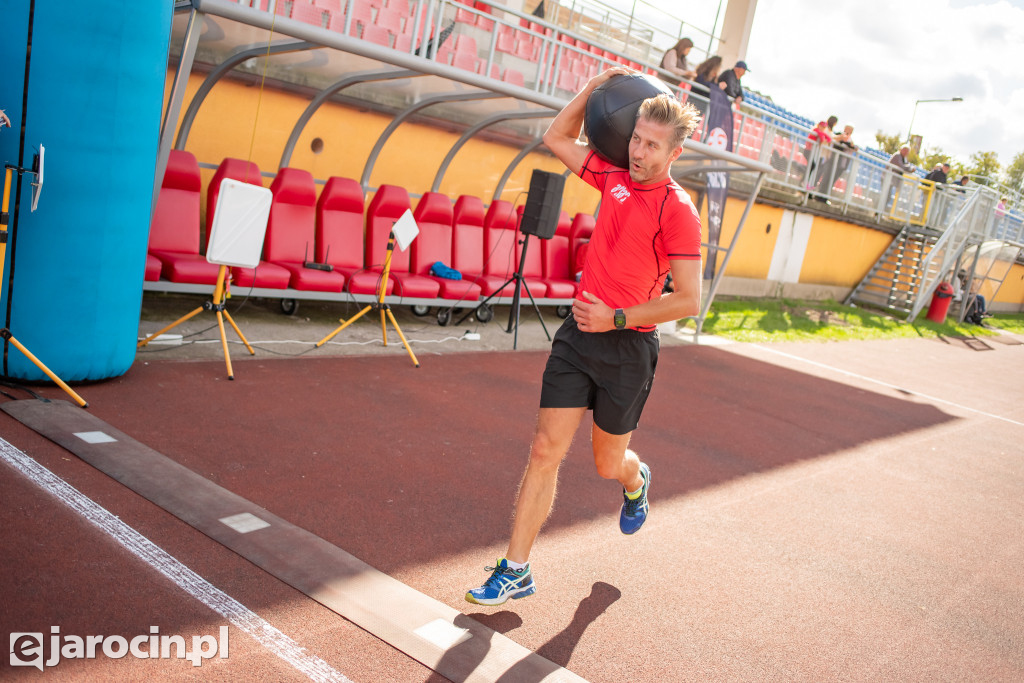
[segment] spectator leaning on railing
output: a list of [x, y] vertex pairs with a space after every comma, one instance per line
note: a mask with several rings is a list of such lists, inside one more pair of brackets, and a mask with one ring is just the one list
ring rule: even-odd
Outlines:
[[899, 176], [905, 173], [913, 173], [916, 168], [908, 159], [910, 150], [909, 146], [903, 145], [900, 150], [892, 155], [889, 160], [890, 168], [898, 177], [894, 179], [887, 199], [885, 211], [889, 211], [902, 185], [902, 181]]
[[810, 190], [814, 188], [815, 182], [810, 179], [820, 180], [820, 174], [815, 178], [815, 170], [820, 164], [831, 145], [832, 141], [831, 131], [829, 125], [826, 121], [819, 121], [809, 135], [808, 140], [802, 152], [810, 164], [807, 175], [808, 183], [805, 189]]
[[851, 125], [845, 125], [842, 132], [837, 135], [833, 138], [833, 147], [844, 154], [835, 155], [836, 160], [835, 164], [836, 168], [833, 180], [833, 184], [845, 174], [850, 164], [850, 157], [845, 155], [852, 155], [856, 153], [859, 148], [852, 142], [852, 135], [855, 128]]
[[[722, 58], [716, 55], [709, 58], [696, 67], [694, 81], [709, 90], [716, 85], [721, 67]], [[725, 89], [725, 83], [718, 83], [718, 87]]]
[[692, 40], [688, 38], [682, 38], [671, 48], [666, 52], [661, 61], [659, 67], [679, 77], [676, 82], [681, 79], [686, 79], [691, 80], [695, 78], [697, 72], [687, 63], [687, 57], [693, 46]]
[[743, 100], [743, 91], [740, 78], [748, 71], [748, 67], [744, 61], [738, 61], [733, 68], [721, 74], [718, 78], [719, 83], [725, 83], [724, 89], [727, 95], [734, 100], [737, 108]]
[[[709, 58], [697, 66], [694, 81], [700, 86], [707, 91], [707, 97], [710, 97], [710, 90], [716, 86], [725, 89], [725, 84], [717, 82], [719, 72], [722, 62], [722, 58], [716, 55]], [[698, 110], [700, 114], [702, 121], [706, 118], [708, 111], [708, 103], [701, 98], [694, 98], [693, 103]]]

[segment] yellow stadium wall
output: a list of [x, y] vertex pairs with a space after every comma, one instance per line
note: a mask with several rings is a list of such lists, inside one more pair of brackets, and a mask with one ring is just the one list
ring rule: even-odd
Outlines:
[[893, 235], [880, 231], [820, 216], [815, 216], [800, 275], [800, 282], [807, 283], [852, 287], [856, 286], [893, 240]]
[[[782, 216], [782, 209], [767, 205], [755, 204], [752, 208], [738, 240], [736, 248], [725, 270], [726, 276], [756, 279], [764, 279], [767, 275], [778, 233], [777, 229]], [[729, 198], [726, 204], [719, 243], [720, 247], [728, 247], [733, 238], [747, 203], [745, 199]], [[706, 201], [701, 211], [704, 228], [704, 241], [708, 240], [707, 224], [708, 226]], [[719, 251], [718, 266], [720, 268], [726, 253]], [[708, 256], [705, 249], [704, 259], [706, 263]]]

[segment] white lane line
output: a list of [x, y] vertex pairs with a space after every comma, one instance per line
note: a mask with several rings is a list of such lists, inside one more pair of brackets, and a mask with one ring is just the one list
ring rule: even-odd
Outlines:
[[318, 657], [308, 654], [296, 642], [230, 596], [221, 591], [138, 532], [5, 440], [0, 437], [0, 457], [40, 487], [53, 495], [111, 537], [130, 552], [151, 566], [208, 607], [251, 636], [271, 652], [314, 681], [352, 683], [349, 679]]
[[845, 370], [822, 363], [804, 358], [771, 348], [752, 343], [750, 346], [784, 357], [795, 360], [836, 373], [865, 381], [889, 388], [930, 401], [940, 403], [990, 418], [1007, 422], [1019, 426], [1024, 426], [1024, 423], [1012, 419], [973, 408], [944, 399], [913, 391], [900, 386]]

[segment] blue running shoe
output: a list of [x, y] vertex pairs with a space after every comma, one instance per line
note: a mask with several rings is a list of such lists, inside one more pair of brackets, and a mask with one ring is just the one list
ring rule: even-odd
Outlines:
[[468, 602], [483, 605], [492, 606], [501, 605], [510, 598], [517, 599], [526, 597], [535, 593], [536, 589], [529, 564], [521, 570], [515, 570], [509, 567], [505, 558], [500, 558], [495, 567], [486, 567], [486, 571], [492, 571], [491, 577], [479, 588], [470, 590], [465, 597]]
[[639, 496], [635, 499], [630, 499], [623, 491], [624, 501], [620, 515], [620, 530], [625, 534], [632, 534], [639, 530], [646, 520], [649, 508], [647, 496], [651, 478], [650, 468], [645, 464], [641, 462], [639, 467], [641, 476], [644, 482]]

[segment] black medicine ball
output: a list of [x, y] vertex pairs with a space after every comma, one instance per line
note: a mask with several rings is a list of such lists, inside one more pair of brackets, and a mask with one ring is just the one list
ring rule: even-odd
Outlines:
[[621, 168], [628, 168], [629, 162], [628, 150], [639, 108], [644, 100], [664, 93], [674, 96], [666, 84], [654, 77], [643, 74], [615, 75], [596, 88], [587, 99], [584, 120], [584, 129], [591, 148], [603, 158]]

